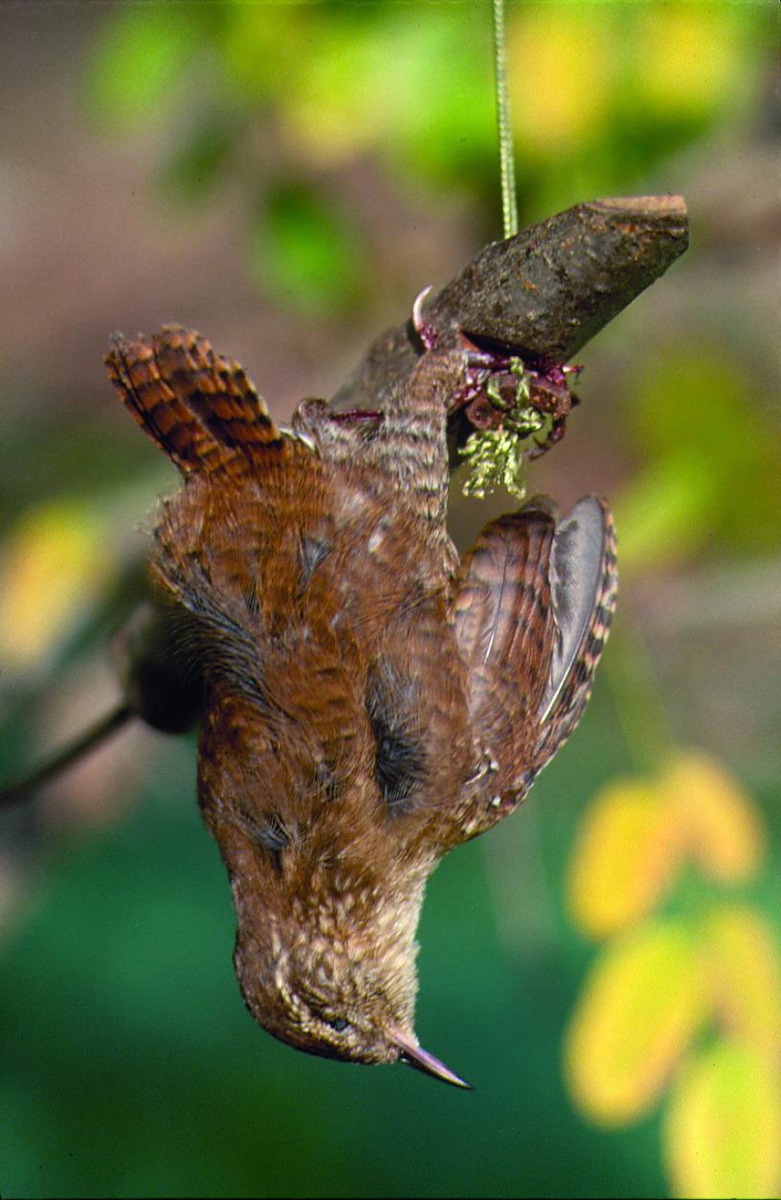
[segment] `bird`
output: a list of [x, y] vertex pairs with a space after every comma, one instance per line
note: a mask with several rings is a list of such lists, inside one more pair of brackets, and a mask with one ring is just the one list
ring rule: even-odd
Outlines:
[[237, 921], [234, 964], [245, 1005], [264, 1030], [302, 1052], [360, 1064], [403, 1062], [455, 1087], [471, 1086], [420, 1044], [415, 1032], [417, 930], [427, 879], [447, 852], [495, 826], [522, 802], [535, 778], [576, 726], [584, 710], [614, 612], [617, 580], [614, 525], [605, 501], [588, 495], [562, 517], [551, 499], [539, 496], [487, 524], [462, 561], [447, 531], [448, 478], [447, 416], [469, 375], [468, 349], [425, 347], [409, 377], [385, 386], [371, 411], [336, 413], [323, 401], [304, 400], [285, 429], [277, 424], [241, 365], [221, 355], [198, 333], [170, 324], [151, 336], [115, 337], [106, 361], [112, 381], [131, 415], [179, 470], [183, 485], [161, 504], [152, 538], [150, 566], [160, 605], [180, 621], [180, 654], [195, 659], [203, 690], [198, 746], [198, 802], [227, 868]]

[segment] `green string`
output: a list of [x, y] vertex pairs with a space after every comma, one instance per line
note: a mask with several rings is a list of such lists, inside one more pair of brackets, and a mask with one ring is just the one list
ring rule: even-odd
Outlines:
[[518, 218], [510, 108], [506, 71], [506, 50], [504, 0], [493, 0], [493, 16], [495, 59], [495, 69], [502, 205], [504, 238], [514, 236], [518, 231]]

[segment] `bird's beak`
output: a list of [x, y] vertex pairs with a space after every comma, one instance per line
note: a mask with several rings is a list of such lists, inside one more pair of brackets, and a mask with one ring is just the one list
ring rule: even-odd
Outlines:
[[399, 1060], [446, 1083], [468, 1090], [472, 1090], [472, 1085], [460, 1078], [440, 1061], [431, 1054], [423, 1049], [410, 1037], [395, 1031], [392, 1037], [394, 1044], [400, 1049]]

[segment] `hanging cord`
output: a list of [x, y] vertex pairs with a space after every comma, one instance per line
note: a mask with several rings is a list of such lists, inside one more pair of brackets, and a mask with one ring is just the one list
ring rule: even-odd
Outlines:
[[518, 217], [509, 95], [507, 86], [505, 20], [504, 0], [493, 0], [493, 15], [496, 93], [500, 160], [500, 171], [504, 238], [514, 236], [518, 231]]

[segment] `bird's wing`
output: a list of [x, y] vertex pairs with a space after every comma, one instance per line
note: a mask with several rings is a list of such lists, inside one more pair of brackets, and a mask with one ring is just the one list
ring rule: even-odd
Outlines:
[[616, 560], [612, 519], [605, 503], [594, 497], [582, 498], [567, 517], [558, 521], [552, 501], [537, 497], [514, 514], [501, 517], [484, 528], [465, 565], [466, 575], [456, 600], [456, 624], [459, 646], [469, 671], [470, 706], [474, 733], [492, 765], [490, 780], [495, 819], [511, 810], [525, 795], [533, 779], [575, 728], [589, 698], [594, 672], [608, 633], [616, 593]]

